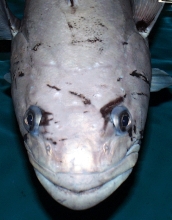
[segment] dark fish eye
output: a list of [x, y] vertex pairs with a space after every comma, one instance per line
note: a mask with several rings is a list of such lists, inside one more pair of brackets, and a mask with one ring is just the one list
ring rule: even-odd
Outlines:
[[26, 112], [23, 119], [23, 123], [25, 128], [30, 134], [34, 136], [38, 135], [40, 120], [41, 122], [42, 113], [40, 108], [36, 106], [30, 106]]
[[110, 118], [112, 123], [114, 124], [116, 131], [116, 132], [118, 135], [122, 135], [128, 131], [130, 129], [131, 125], [131, 116], [127, 108], [123, 106], [117, 106], [116, 108], [115, 106], [113, 110], [112, 110]]
[[30, 113], [27, 117], [27, 119], [26, 117], [28, 125], [32, 126], [33, 124], [33, 115]]
[[127, 127], [130, 119], [128, 114], [126, 113], [122, 115], [121, 118], [121, 127]]

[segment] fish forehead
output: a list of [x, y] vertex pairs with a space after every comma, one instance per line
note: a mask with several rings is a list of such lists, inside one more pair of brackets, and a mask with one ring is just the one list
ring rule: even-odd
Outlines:
[[[63, 59], [63, 67], [66, 64], [76, 66], [86, 66], [97, 59], [101, 64], [105, 58], [117, 57], [110, 48], [116, 45], [118, 52], [120, 48], [117, 47], [121, 41], [121, 45], [130, 34], [132, 28], [134, 30], [134, 23], [131, 14], [125, 12], [123, 7], [129, 4], [124, 1], [122, 3], [110, 1], [106, 4], [102, 1], [79, 1], [79, 5], [73, 14], [73, 9], [66, 4], [65, 1], [49, 1], [46, 3], [40, 5], [39, 10], [36, 6], [40, 2], [29, 1], [27, 9], [25, 13], [26, 18], [23, 22], [22, 31], [25, 35], [29, 43], [29, 47], [33, 50], [37, 50], [37, 56], [40, 61], [54, 63], [61, 63]], [[41, 47], [46, 49], [41, 51]], [[36, 21], [41, 20], [40, 23]], [[77, 60], [79, 56], [80, 61]], [[38, 32], [43, 34], [37, 34]]]
[[[128, 72], [135, 69], [144, 71], [148, 78], [150, 74], [149, 53], [144, 41], [138, 33], [136, 32], [134, 23], [132, 18], [132, 14], [130, 10], [125, 10], [126, 6], [130, 9], [130, 5], [124, 1], [120, 2], [108, 1], [108, 4], [104, 4], [104, 1], [88, 1], [86, 4], [85, 1], [79, 1], [79, 8], [76, 7], [75, 13], [73, 13], [73, 9], [66, 4], [65, 1], [48, 1], [44, 4], [40, 4], [40, 8], [35, 6], [40, 2], [28, 1], [21, 31], [26, 41], [27, 46], [26, 53], [29, 54], [27, 60], [30, 65], [30, 69], [28, 73], [32, 72], [32, 68], [37, 68], [36, 73], [44, 77], [43, 73], [42, 73], [47, 66], [55, 67], [57, 71], [52, 74], [53, 77], [58, 76], [59, 71], [73, 71], [92, 69], [96, 67], [112, 67], [116, 74], [121, 71], [121, 74], [128, 74]], [[22, 46], [20, 39], [16, 43]], [[144, 63], [148, 64], [146, 69]], [[37, 34], [38, 32], [43, 34]], [[37, 21], [41, 19], [38, 23]]]
[[[133, 69], [123, 68], [124, 72], [119, 71], [109, 67], [91, 68], [86, 70], [74, 71], [66, 71], [53, 67], [44, 67], [44, 71], [37, 69], [27, 76], [22, 78], [17, 81], [18, 86], [23, 83], [26, 83], [26, 87], [24, 88], [26, 96], [24, 96], [23, 102], [26, 102], [25, 111], [30, 105], [34, 105], [36, 104], [41, 107], [47, 111], [51, 111], [54, 115], [57, 112], [61, 112], [62, 115], [68, 112], [68, 114], [72, 114], [72, 109], [82, 109], [83, 112], [86, 111], [89, 106], [94, 106], [96, 110], [100, 113], [100, 109], [109, 102], [119, 98], [125, 97], [124, 102], [125, 105], [132, 110], [133, 106], [138, 106], [136, 107], [141, 108], [147, 100], [143, 96], [143, 99], [137, 99], [137, 101], [132, 97], [133, 93], [145, 93], [149, 98], [149, 85], [142, 79], [138, 79], [132, 75]], [[146, 74], [142, 73], [143, 77]], [[41, 76], [39, 75], [40, 71], [41, 71]]]
[[144, 70], [146, 66], [142, 63], [149, 63], [149, 54], [148, 49], [145, 45], [145, 41], [138, 33], [135, 28], [129, 3], [125, 1], [108, 1], [106, 5], [103, 1], [90, 1], [87, 2], [83, 1], [79, 1], [79, 5], [73, 14], [73, 9], [67, 5], [65, 1], [48, 1], [42, 5], [40, 2], [40, 8], [36, 7], [39, 2], [32, 1], [28, 1], [21, 31], [26, 40], [29, 55], [30, 57], [30, 66], [36, 68], [40, 66], [43, 72], [43, 67], [50, 66], [54, 66], [58, 69], [69, 70], [80, 70], [91, 69], [95, 67], [101, 67], [112, 66], [116, 71], [127, 72], [123, 64], [130, 67], [128, 71], [133, 68], [139, 69], [143, 68], [144, 73], [151, 71]]
[[[104, 0], [95, 1], [91, 0], [86, 1], [82, 0], [78, 1], [78, 5], [75, 7], [69, 7], [65, 0], [58, 0], [42, 2], [41, 0], [35, 1], [31, 0], [27, 1], [25, 9], [23, 24], [22, 26], [26, 25], [28, 37], [32, 37], [34, 41], [38, 35], [35, 31], [38, 30], [43, 31], [48, 30], [44, 34], [39, 37], [43, 39], [48, 37], [48, 33], [53, 32], [49, 36], [49, 40], [55, 42], [60, 40], [55, 37], [55, 33], [59, 35], [66, 35], [64, 41], [67, 40], [68, 35], [66, 34], [71, 32], [63, 31], [67, 27], [69, 31], [78, 32], [78, 37], [83, 31], [87, 37], [89, 33], [94, 34], [98, 32], [101, 33], [103, 28], [110, 29], [116, 29], [117, 33], [121, 32], [122, 33], [121, 28], [126, 30], [131, 22], [133, 25], [133, 21], [130, 3], [129, 1], [119, 0], [115, 1], [111, 0], [106, 2], [105, 4]], [[36, 22], [39, 20], [41, 22]], [[78, 31], [74, 30], [77, 29]]]

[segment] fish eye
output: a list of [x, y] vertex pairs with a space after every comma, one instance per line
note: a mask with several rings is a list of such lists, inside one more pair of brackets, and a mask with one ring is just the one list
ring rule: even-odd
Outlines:
[[124, 134], [125, 133], [130, 129], [131, 125], [131, 116], [127, 108], [123, 106], [118, 106], [114, 108], [112, 109], [114, 110], [112, 110], [110, 118], [112, 123], [113, 123], [116, 129], [117, 134], [120, 135]]
[[23, 119], [23, 123], [25, 128], [30, 134], [34, 136], [38, 135], [40, 120], [41, 122], [42, 114], [41, 109], [39, 107], [35, 106], [31, 105], [33, 106], [30, 106], [28, 110], [26, 112]]

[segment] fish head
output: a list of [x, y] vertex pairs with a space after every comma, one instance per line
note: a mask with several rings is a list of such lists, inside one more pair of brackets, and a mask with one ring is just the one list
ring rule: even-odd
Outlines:
[[[19, 32], [13, 40], [11, 62], [12, 82], [12, 92], [16, 114], [19, 125], [30, 160], [41, 183], [55, 200], [66, 207], [79, 210], [89, 208], [97, 204], [112, 194], [129, 175], [138, 158], [138, 153], [146, 119], [149, 97], [151, 73], [149, 50], [145, 41], [134, 28], [134, 23], [132, 28], [126, 30], [125, 35], [116, 27], [117, 37], [110, 28], [110, 33], [103, 32], [102, 41], [98, 38], [86, 42], [82, 41], [82, 47], [79, 41], [71, 41], [69, 28], [64, 25], [65, 38], [61, 37], [59, 41], [55, 43], [53, 38], [48, 41], [42, 34], [39, 41], [32, 35], [27, 35], [25, 30]], [[128, 33], [127, 42], [125, 39], [126, 31]]]

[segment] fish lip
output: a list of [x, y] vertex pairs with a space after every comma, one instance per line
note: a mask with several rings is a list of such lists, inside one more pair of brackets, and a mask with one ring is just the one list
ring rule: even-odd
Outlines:
[[[65, 192], [66, 193], [71, 193], [77, 195], [85, 194], [97, 191], [99, 189], [109, 182], [111, 181], [111, 180], [105, 183], [95, 187], [89, 189], [83, 190], [77, 190], [79, 191], [75, 190], [72, 190], [65, 187], [59, 185], [55, 183], [49, 179], [41, 173], [39, 171], [35, 170], [37, 176], [40, 175], [44, 178], [50, 183], [54, 185], [56, 187], [61, 191]], [[115, 176], [114, 180], [116, 178]]]
[[92, 193], [98, 190], [106, 184], [106, 183], [99, 186], [95, 187], [85, 190], [78, 191], [74, 190], [71, 190], [58, 185], [53, 183], [54, 182], [49, 181], [53, 184], [54, 184], [55, 187], [58, 187], [58, 189], [65, 192], [69, 192], [73, 194], [79, 195], [83, 194], [81, 195], [85, 194]]
[[39, 180], [39, 176], [41, 176], [47, 180], [48, 182], [52, 184], [60, 190], [61, 192], [71, 194], [78, 196], [83, 195], [87, 195], [93, 193], [95, 193], [99, 190], [107, 185], [111, 182], [113, 182], [119, 178], [121, 176], [125, 174], [127, 175], [127, 178], [129, 176], [132, 171], [133, 168], [131, 168], [118, 175], [106, 182], [100, 185], [89, 189], [83, 190], [72, 190], [59, 185], [53, 182], [49, 179], [44, 176], [43, 174], [36, 170], [35, 171], [38, 178]]
[[137, 153], [140, 149], [140, 144], [137, 142], [131, 146], [127, 151], [126, 156], [128, 156], [133, 153]]

